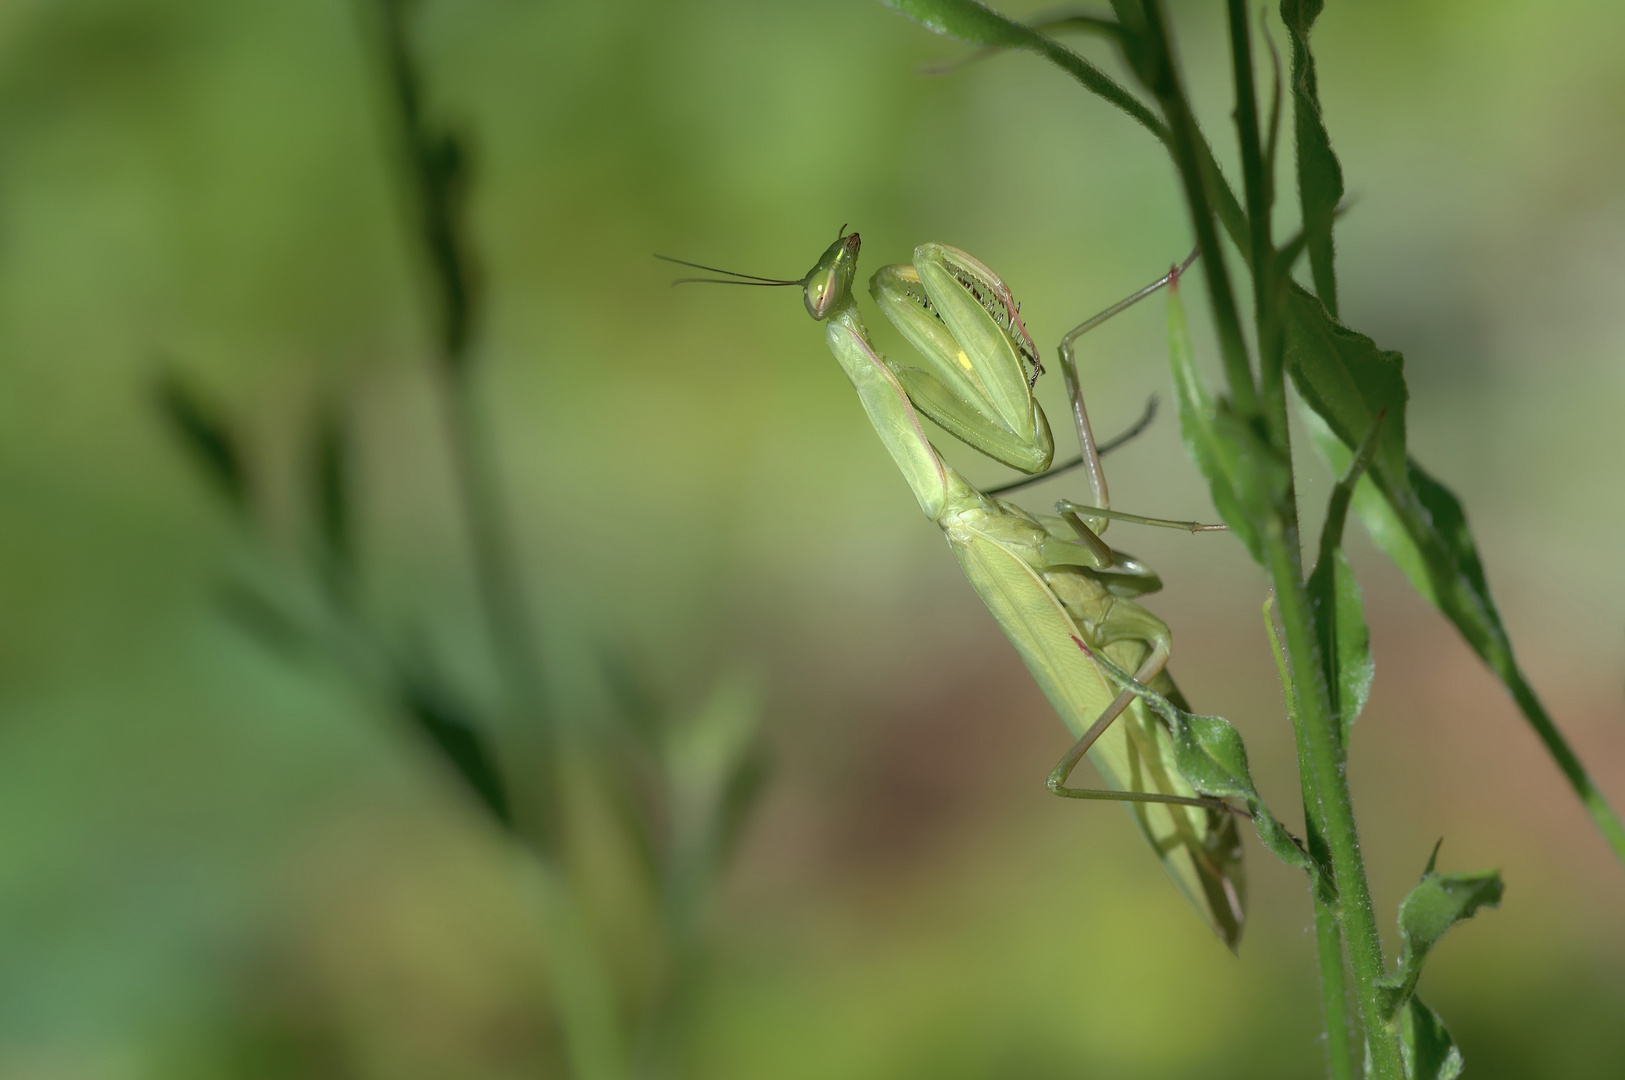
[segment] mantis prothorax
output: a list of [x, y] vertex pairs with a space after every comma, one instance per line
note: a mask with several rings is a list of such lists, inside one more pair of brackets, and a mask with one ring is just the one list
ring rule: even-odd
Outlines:
[[[1042, 366], [1008, 286], [984, 264], [956, 248], [932, 242], [916, 247], [912, 263], [884, 266], [872, 276], [869, 291], [889, 319], [920, 354], [922, 367], [890, 361], [870, 342], [852, 292], [861, 238], [843, 231], [808, 273], [797, 280], [757, 278], [672, 259], [729, 278], [682, 279], [801, 287], [809, 315], [826, 324], [826, 342], [852, 383], [872, 424], [924, 511], [943, 531], [963, 570], [1077, 741], [1048, 776], [1049, 790], [1063, 797], [1123, 801], [1180, 889], [1222, 939], [1234, 948], [1244, 923], [1246, 890], [1233, 807], [1195, 791], [1177, 770], [1168, 727], [1132, 689], [1120, 691], [1095, 659], [1097, 654], [1184, 708], [1166, 668], [1172, 645], [1167, 624], [1131, 598], [1161, 589], [1157, 574], [1100, 539], [1111, 518], [1196, 529], [1194, 525], [1113, 512], [1076, 371], [1074, 343], [1083, 333], [1165, 284], [1179, 269], [1080, 325], [1064, 338], [1059, 351], [1081, 449], [1088, 500], [1056, 503], [1057, 516], [1039, 516], [978, 490], [942, 459], [921, 423], [921, 414], [980, 452], [1028, 474], [1043, 473], [1054, 455], [1050, 427], [1032, 389]], [[1106, 783], [1105, 790], [1068, 787], [1069, 776], [1086, 753]]]

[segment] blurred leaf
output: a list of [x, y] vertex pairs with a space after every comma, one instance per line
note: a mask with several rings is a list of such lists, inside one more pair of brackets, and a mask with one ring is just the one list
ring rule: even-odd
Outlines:
[[294, 658], [310, 653], [312, 643], [311, 636], [296, 617], [287, 611], [283, 604], [258, 586], [242, 579], [232, 579], [222, 584], [217, 600], [226, 617], [271, 651], [287, 658]]
[[764, 742], [758, 739], [754, 741], [736, 763], [723, 788], [719, 799], [712, 829], [719, 868], [725, 868], [763, 791], [772, 772], [772, 758]]
[[1421, 880], [1400, 903], [1399, 916], [1402, 950], [1396, 971], [1377, 981], [1386, 992], [1385, 1011], [1391, 1019], [1411, 997], [1427, 955], [1451, 927], [1475, 914], [1481, 906], [1499, 906], [1504, 887], [1497, 870], [1466, 874], [1439, 874], [1434, 869], [1440, 845], [1436, 844]]
[[598, 665], [619, 717], [627, 730], [634, 735], [650, 754], [658, 755], [664, 735], [665, 707], [657, 695], [647, 674], [638, 664], [633, 653], [604, 647], [597, 651]]
[[463, 708], [452, 702], [444, 691], [410, 675], [404, 675], [400, 691], [402, 707], [480, 802], [502, 826], [511, 828], [513, 824], [510, 805], [504, 784], [481, 733]]
[[344, 413], [338, 404], [328, 401], [319, 408], [310, 456], [312, 501], [321, 547], [324, 573], [331, 587], [342, 594], [354, 571], [353, 525], [349, 470], [349, 439]]
[[246, 513], [248, 500], [247, 479], [239, 444], [228, 423], [215, 408], [198, 394], [174, 371], [166, 371], [161, 374], [156, 387], [156, 400], [161, 415], [180, 444], [199, 466], [210, 481], [238, 513]]
[[761, 679], [735, 667], [720, 674], [701, 710], [672, 730], [667, 757], [668, 775], [673, 794], [674, 849], [683, 857], [703, 860], [707, 876], [718, 872], [766, 773], [760, 738], [763, 716]]
[[1335, 471], [1341, 472], [1380, 416], [1384, 422], [1371, 468], [1356, 488], [1352, 503], [1373, 539], [1413, 583], [1414, 587], [1449, 617], [1463, 637], [1501, 679], [1618, 857], [1625, 862], [1625, 826], [1607, 803], [1523, 676], [1493, 601], [1474, 542], [1459, 501], [1406, 454], [1404, 415], [1406, 400], [1402, 356], [1336, 323], [1315, 298], [1293, 285], [1287, 311], [1287, 363], [1300, 394], [1322, 423], [1310, 423], [1317, 444]]
[[616, 721], [603, 756], [613, 808], [631, 840], [641, 868], [651, 884], [659, 881], [667, 847], [666, 838], [670, 813], [670, 799], [663, 763], [666, 712], [649, 679], [631, 652], [607, 648], [597, 650], [598, 665], [615, 707]]
[[[1000, 14], [973, 0], [882, 0], [888, 6], [939, 34], [972, 44], [990, 47], [1028, 50], [1042, 55], [1071, 75], [1088, 90], [1125, 112], [1166, 142], [1166, 127], [1141, 101], [1095, 66], [1038, 30]], [[1135, 51], [1126, 39], [1124, 45], [1132, 64]]]
[[1292, 40], [1291, 75], [1297, 174], [1302, 219], [1316, 292], [1334, 318], [1338, 310], [1334, 265], [1333, 227], [1336, 209], [1344, 194], [1342, 173], [1322, 117], [1315, 64], [1309, 43], [1310, 30], [1324, 7], [1323, 0], [1282, 0], [1279, 12]]

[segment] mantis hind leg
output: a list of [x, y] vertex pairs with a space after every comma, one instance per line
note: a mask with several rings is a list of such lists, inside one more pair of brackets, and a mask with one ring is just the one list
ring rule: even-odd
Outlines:
[[[1190, 806], [1237, 813], [1236, 808], [1219, 798], [1203, 796], [1188, 797], [1150, 792], [1078, 788], [1067, 786], [1067, 780], [1088, 751], [1138, 696], [1131, 690], [1125, 690], [1116, 697], [1086, 731], [1062, 757], [1048, 777], [1047, 785], [1050, 792], [1061, 797], [1088, 800], [1149, 803]], [[1135, 681], [1145, 684], [1156, 678], [1167, 664], [1169, 652], [1166, 642], [1159, 642], [1134, 675]]]

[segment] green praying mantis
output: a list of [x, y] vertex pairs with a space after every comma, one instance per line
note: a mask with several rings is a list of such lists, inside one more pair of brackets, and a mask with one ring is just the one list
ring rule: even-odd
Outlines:
[[[842, 232], [804, 277], [792, 280], [757, 277], [659, 256], [727, 278], [685, 278], [678, 281], [801, 287], [807, 312], [825, 326], [826, 344], [850, 380], [870, 421], [925, 512], [941, 529], [967, 577], [1077, 741], [1048, 776], [1049, 790], [1062, 797], [1122, 801], [1158, 854], [1168, 873], [1221, 939], [1234, 948], [1245, 919], [1245, 886], [1235, 807], [1196, 791], [1175, 766], [1175, 751], [1167, 722], [1148, 705], [1142, 688], [1120, 687], [1123, 673], [1183, 709], [1185, 704], [1166, 669], [1171, 650], [1169, 627], [1133, 599], [1162, 588], [1156, 573], [1100, 538], [1112, 518], [1198, 530], [1211, 527], [1113, 512], [1077, 374], [1074, 342], [1098, 324], [1177, 278], [1180, 268], [1074, 328], [1062, 341], [1058, 352], [1081, 449], [1086, 501], [1058, 501], [1055, 515], [1036, 515], [975, 487], [943, 460], [927, 433], [922, 416], [987, 456], [1024, 473], [1046, 475], [1055, 451], [1050, 425], [1032, 391], [1043, 366], [1009, 288], [990, 268], [961, 250], [934, 242], [916, 247], [912, 263], [884, 266], [871, 277], [870, 294], [924, 362], [915, 367], [888, 360], [870, 340], [853, 293], [861, 237]], [[1086, 754], [1108, 786], [1104, 790], [1069, 787], [1071, 773]], [[1118, 669], [1115, 683], [1101, 659]]]

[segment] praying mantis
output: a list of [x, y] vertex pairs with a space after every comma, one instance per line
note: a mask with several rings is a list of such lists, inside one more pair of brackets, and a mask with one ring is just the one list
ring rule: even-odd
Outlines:
[[[801, 288], [807, 312], [825, 327], [826, 343], [855, 389], [868, 418], [926, 515], [941, 528], [962, 569], [1076, 740], [1047, 778], [1049, 790], [1062, 797], [1123, 802], [1172, 878], [1218, 936], [1234, 949], [1245, 919], [1245, 886], [1235, 808], [1223, 800], [1198, 793], [1177, 770], [1169, 727], [1135, 688], [1116, 689], [1100, 658], [1183, 709], [1185, 704], [1166, 669], [1172, 645], [1168, 626], [1133, 598], [1161, 589], [1156, 573], [1100, 538], [1112, 518], [1191, 529], [1216, 528], [1113, 512], [1077, 374], [1074, 342], [1087, 331], [1176, 278], [1180, 268], [1073, 329], [1062, 341], [1058, 352], [1081, 449], [1086, 501], [1058, 501], [1055, 515], [1036, 515], [973, 486], [941, 457], [921, 421], [922, 415], [979, 452], [1027, 474], [1044, 474], [1054, 457], [1053, 433], [1032, 390], [1044, 368], [1009, 288], [990, 268], [961, 250], [933, 242], [915, 248], [912, 263], [884, 266], [871, 277], [869, 291], [881, 310], [919, 354], [923, 366], [904, 365], [885, 357], [869, 338], [852, 292], [861, 240], [844, 229], [805, 276], [794, 280], [757, 277], [657, 256], [727, 278], [684, 278], [673, 284], [695, 281]], [[1104, 790], [1069, 787], [1070, 774], [1086, 754], [1108, 786]]]

